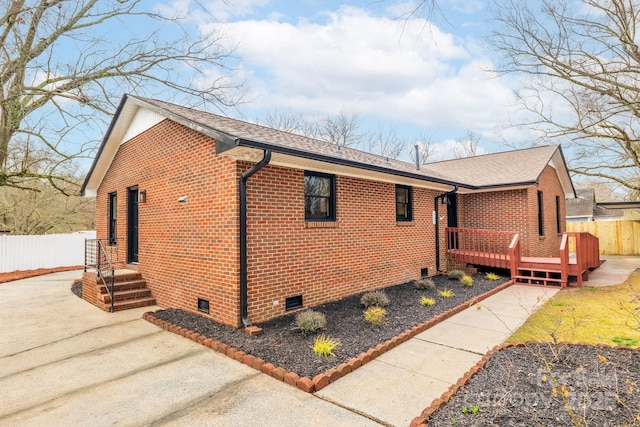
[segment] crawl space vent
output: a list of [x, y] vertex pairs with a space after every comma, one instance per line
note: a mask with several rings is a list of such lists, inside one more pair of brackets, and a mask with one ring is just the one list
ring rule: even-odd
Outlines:
[[303, 302], [302, 295], [292, 297], [286, 298], [285, 303], [285, 310], [288, 311], [303, 307]]
[[198, 299], [198, 311], [208, 314], [209, 314], [209, 302], [210, 301], [199, 298]]
[[420, 271], [421, 278], [422, 277], [427, 277], [428, 275], [428, 268], [422, 268]]

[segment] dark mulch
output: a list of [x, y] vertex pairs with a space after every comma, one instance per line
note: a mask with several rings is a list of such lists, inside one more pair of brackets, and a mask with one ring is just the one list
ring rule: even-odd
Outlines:
[[[453, 281], [441, 276], [433, 278], [436, 283], [436, 291], [417, 290], [412, 282], [390, 287], [384, 290], [390, 301], [387, 311], [387, 321], [381, 326], [370, 325], [363, 319], [363, 308], [360, 303], [361, 293], [341, 300], [314, 307], [313, 310], [324, 313], [327, 319], [327, 325], [323, 333], [340, 341], [340, 345], [333, 356], [323, 357], [316, 355], [311, 349], [316, 336], [305, 336], [295, 328], [294, 314], [284, 316], [258, 325], [264, 330], [264, 334], [258, 337], [247, 336], [243, 331], [222, 325], [202, 316], [175, 309], [170, 309], [155, 313], [156, 317], [179, 326], [186, 328], [250, 354], [276, 366], [309, 378], [333, 368], [437, 315], [466, 302], [494, 288], [508, 280], [490, 281], [480, 274], [475, 274], [473, 287], [465, 287], [458, 281]], [[433, 297], [437, 302], [434, 306], [426, 307], [420, 305], [421, 296]], [[449, 287], [456, 295], [449, 298], [438, 297], [437, 291]]]
[[[556, 347], [546, 344], [532, 344], [525, 347], [510, 347], [495, 353], [488, 362], [465, 386], [461, 387], [448, 403], [427, 420], [428, 426], [567, 426], [571, 425], [588, 426], [640, 426], [640, 351], [633, 350], [577, 345], [563, 345]], [[472, 408], [477, 405], [477, 414]]]
[[77, 297], [82, 298], [82, 281], [83, 280], [80, 279], [76, 280], [72, 283], [71, 288], [72, 293], [76, 295]]

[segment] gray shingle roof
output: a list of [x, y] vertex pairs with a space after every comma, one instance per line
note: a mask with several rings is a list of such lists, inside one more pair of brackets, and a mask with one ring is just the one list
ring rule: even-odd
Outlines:
[[545, 167], [559, 149], [558, 145], [544, 146], [431, 163], [424, 165], [417, 171], [414, 164], [387, 158], [358, 150], [343, 147], [339, 152], [334, 144], [283, 131], [158, 100], [131, 96], [142, 102], [232, 137], [258, 142], [285, 150], [293, 150], [300, 153], [311, 153], [340, 161], [346, 160], [364, 165], [368, 165], [455, 183], [471, 188], [484, 187], [493, 187], [535, 183]]
[[256, 124], [201, 111], [166, 102], [153, 99], [134, 97], [159, 108], [223, 133], [232, 137], [261, 142], [280, 148], [318, 154], [338, 160], [346, 160], [369, 165], [375, 165], [381, 167], [448, 181], [457, 182], [450, 174], [437, 172], [422, 164], [419, 172], [414, 164], [380, 156], [355, 149], [345, 147], [338, 150], [335, 144], [287, 132], [266, 127]]
[[454, 175], [459, 182], [477, 186], [491, 186], [523, 183], [536, 181], [554, 154], [558, 149], [558, 145], [544, 146], [476, 156], [431, 163], [427, 165], [431, 170], [442, 174], [446, 173]]

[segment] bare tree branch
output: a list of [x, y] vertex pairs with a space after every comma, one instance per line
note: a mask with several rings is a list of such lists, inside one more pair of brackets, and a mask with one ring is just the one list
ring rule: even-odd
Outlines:
[[490, 38], [492, 43], [505, 57], [502, 73], [520, 73], [530, 76], [532, 84], [519, 92], [521, 104], [527, 110], [534, 113], [537, 119], [525, 124], [541, 131], [542, 140], [557, 139], [569, 147], [569, 162], [572, 172], [589, 177], [598, 177], [620, 184], [636, 194], [640, 189], [640, 82], [637, 77], [640, 71], [640, 56], [636, 28], [640, 18], [640, 4], [633, 0], [549, 0], [533, 3], [513, 1], [495, 3], [496, 29]]
[[480, 139], [479, 135], [468, 129], [466, 136], [456, 140], [457, 144], [454, 148], [453, 153], [455, 158], [462, 158], [475, 156], [477, 154], [478, 144]]
[[[164, 98], [180, 97], [181, 101], [200, 107], [220, 109], [236, 105], [243, 98], [242, 87], [232, 83], [234, 48], [223, 43], [223, 34], [215, 31], [193, 35], [184, 28], [182, 18], [164, 16], [159, 12], [146, 9], [141, 0], [80, 0], [74, 1], [52, 0], [3, 0], [0, 5], [0, 186], [6, 185], [18, 188], [29, 188], [34, 178], [44, 178], [53, 183], [65, 183], [65, 164], [89, 155], [96, 146], [95, 136], [79, 142], [78, 137], [89, 134], [90, 128], [103, 128], [123, 93], [141, 93], [148, 97], [162, 92]], [[28, 163], [15, 158], [24, 144], [30, 147], [29, 156], [39, 152], [46, 161], [37, 164], [38, 170], [24, 168]]]

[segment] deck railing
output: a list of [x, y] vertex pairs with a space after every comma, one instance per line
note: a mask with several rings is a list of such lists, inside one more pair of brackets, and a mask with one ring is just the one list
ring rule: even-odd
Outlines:
[[568, 235], [566, 232], [562, 235], [559, 252], [560, 258], [560, 268], [561, 282], [560, 286], [564, 287], [568, 284], [569, 268], [569, 240]]
[[[447, 254], [458, 263], [480, 265], [499, 268], [509, 269], [513, 278], [519, 276], [522, 265], [526, 264], [528, 269], [544, 269], [546, 265], [556, 272], [560, 273], [562, 286], [566, 286], [570, 275], [578, 279], [578, 287], [582, 285], [583, 280], [588, 280], [589, 270], [599, 267], [600, 263], [598, 238], [587, 232], [575, 232], [563, 233], [559, 250], [559, 257], [538, 258], [523, 257], [520, 237], [518, 233], [502, 231], [456, 228], [446, 228], [447, 244]], [[531, 266], [536, 262], [541, 266]]]
[[517, 232], [513, 237], [511, 242], [509, 246], [509, 260], [510, 262], [509, 267], [512, 277], [515, 277], [518, 273], [518, 267], [521, 261], [521, 251], [520, 236]]
[[575, 237], [575, 243], [576, 253], [580, 254], [583, 261], [583, 266], [589, 269], [597, 268], [600, 264], [599, 247], [599, 238], [588, 232], [568, 232], [569, 237]]
[[509, 250], [514, 234], [514, 232], [489, 230], [460, 228], [446, 228], [447, 244], [447, 252], [455, 256], [456, 260], [462, 263], [479, 264], [482, 258], [482, 265], [500, 268], [510, 268], [509, 257]]
[[[566, 236], [568, 240], [566, 252], [568, 258], [569, 246], [575, 249], [575, 255], [576, 273], [578, 281], [578, 285], [581, 286], [583, 280], [588, 280], [588, 276], [589, 270], [599, 267], [600, 263], [599, 252], [599, 239], [595, 236], [587, 232], [569, 232], [563, 234], [563, 238]], [[562, 247], [561, 249], [561, 258], [562, 256]]]

